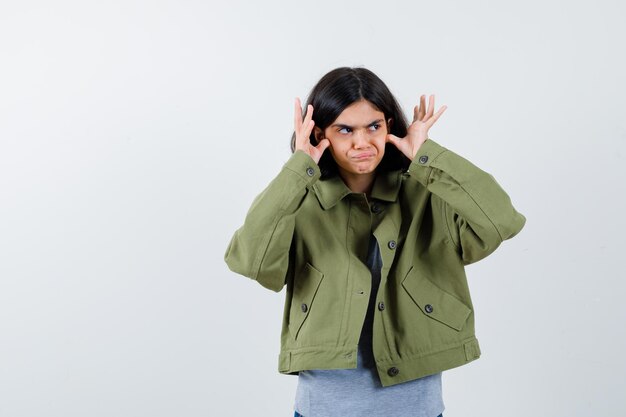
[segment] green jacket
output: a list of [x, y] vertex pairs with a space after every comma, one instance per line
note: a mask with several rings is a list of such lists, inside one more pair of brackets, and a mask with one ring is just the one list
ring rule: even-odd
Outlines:
[[379, 243], [383, 263], [373, 326], [373, 352], [382, 386], [389, 386], [466, 364], [482, 354], [475, 333], [473, 308], [464, 267], [489, 255], [505, 240], [515, 236], [525, 224], [525, 217], [514, 208], [509, 197], [492, 176], [462, 157], [429, 139], [422, 144], [406, 172], [396, 171], [377, 175], [369, 201], [364, 193], [352, 193], [339, 176], [320, 181], [320, 168], [308, 154], [297, 150], [284, 165], [280, 172], [254, 200], [241, 227], [235, 232], [225, 252], [225, 261], [232, 271], [253, 279], [263, 286], [277, 292], [286, 287], [278, 371], [285, 374], [297, 374], [299, 370], [356, 368], [357, 347], [368, 304], [372, 277], [366, 263], [369, 238], [371, 231]]

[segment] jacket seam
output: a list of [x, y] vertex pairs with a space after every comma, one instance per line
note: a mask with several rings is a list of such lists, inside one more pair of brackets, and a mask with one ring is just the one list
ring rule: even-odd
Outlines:
[[252, 275], [256, 281], [258, 277], [265, 258], [269, 249], [270, 243], [275, 232], [279, 222], [285, 216], [282, 216], [283, 210], [279, 209], [275, 217], [274, 218], [271, 233], [268, 233], [266, 238], [262, 245], [260, 245], [260, 249], [257, 256], [255, 260], [256, 267], [251, 271], [254, 272]]
[[477, 203], [473, 196], [468, 192], [466, 188], [459, 183], [460, 188], [469, 196], [474, 203], [480, 210], [483, 214], [489, 221], [498, 235], [500, 241], [503, 241], [502, 236], [500, 232], [493, 221], [487, 214], [483, 209], [481, 205]]
[[[483, 207], [479, 204], [477, 202], [473, 196], [460, 182], [455, 180], [458, 185], [472, 201], [478, 207], [485, 217], [493, 227], [499, 238], [503, 242], [502, 235], [491, 218], [487, 214], [483, 209]], [[433, 173], [432, 169], [428, 177], [427, 184], [430, 184], [430, 178]], [[436, 157], [433, 161], [433, 163], [443, 154], [447, 151], [444, 151]], [[437, 168], [437, 169], [449, 175], [454, 179], [454, 178], [444, 170]], [[432, 165], [431, 163], [431, 168], [436, 168]], [[448, 204], [445, 200], [441, 199], [447, 204]]]
[[[290, 167], [285, 167], [285, 170], [287, 170], [295, 174], [298, 178], [298, 179], [304, 181], [305, 183], [309, 183], [308, 182], [307, 178], [303, 176], [299, 173], [293, 169], [289, 168]], [[310, 181], [313, 183], [316, 181]]]
[[[478, 339], [474, 333], [472, 335], [459, 341], [455, 341], [449, 344], [441, 345], [435, 350], [427, 350], [417, 353], [408, 355], [406, 354], [399, 355], [397, 359], [394, 359], [390, 357], [380, 358], [375, 358], [375, 362], [377, 365], [390, 363], [401, 364], [404, 362], [439, 354], [443, 352], [461, 347]], [[311, 354], [315, 355], [326, 352], [340, 352], [348, 350], [352, 350], [356, 347], [345, 346], [319, 345], [308, 345], [304, 347], [285, 349], [281, 349], [281, 354]]]
[[[251, 272], [252, 272], [251, 276], [258, 281], [258, 277], [265, 258], [269, 249], [270, 243], [278, 225], [281, 219], [285, 217], [285, 207], [294, 200], [295, 196], [291, 196], [291, 198], [285, 198], [277, 211], [272, 223], [271, 233], [268, 234], [265, 240], [261, 246], [257, 256], [255, 260], [256, 265]], [[298, 183], [302, 179], [297, 173], [298, 177]], [[289, 171], [296, 172], [291, 170]]]
[[465, 339], [444, 345], [440, 345], [439, 347], [443, 347], [436, 350], [428, 350], [421, 353], [414, 354], [410, 355], [402, 354], [401, 359], [395, 360], [391, 358], [385, 359], [376, 359], [375, 364], [396, 363], [400, 363], [411, 360], [433, 355], [463, 346], [468, 343], [478, 339], [473, 335]]
[[442, 201], [442, 206], [441, 213], [442, 211], [442, 216], [446, 225], [450, 239], [452, 243], [453, 248], [456, 250], [460, 249], [460, 241], [456, 241], [453, 234], [452, 233], [450, 225], [448, 221], [447, 211], [449, 207], [449, 206], [443, 199], [439, 199]]

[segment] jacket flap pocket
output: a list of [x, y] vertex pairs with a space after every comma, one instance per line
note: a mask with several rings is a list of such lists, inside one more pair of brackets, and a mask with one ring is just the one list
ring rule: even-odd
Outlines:
[[290, 311], [289, 322], [289, 328], [294, 338], [297, 338], [298, 333], [305, 320], [308, 316], [313, 306], [314, 299], [324, 275], [309, 263], [307, 262], [302, 269], [294, 278], [294, 286]]
[[402, 285], [415, 303], [424, 314], [459, 331], [463, 328], [472, 310], [464, 303], [452, 295], [439, 288], [426, 277], [418, 273], [414, 267], [411, 268], [403, 280]]

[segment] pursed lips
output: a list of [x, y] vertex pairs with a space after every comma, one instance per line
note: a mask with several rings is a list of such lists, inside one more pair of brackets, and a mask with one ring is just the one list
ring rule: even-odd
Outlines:
[[354, 156], [353, 158], [356, 159], [360, 160], [361, 159], [366, 159], [370, 158], [374, 156], [374, 153], [370, 152], [365, 152], [367, 153], [361, 153]]

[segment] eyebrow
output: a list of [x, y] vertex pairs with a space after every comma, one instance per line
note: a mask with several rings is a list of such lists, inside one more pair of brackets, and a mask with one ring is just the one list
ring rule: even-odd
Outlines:
[[[352, 130], [353, 126], [351, 126], [344, 124], [334, 124], [329, 127], [351, 128]], [[378, 123], [381, 123], [385, 121], [382, 119], [378, 119], [369, 123], [369, 124], [363, 127], [368, 127]]]

